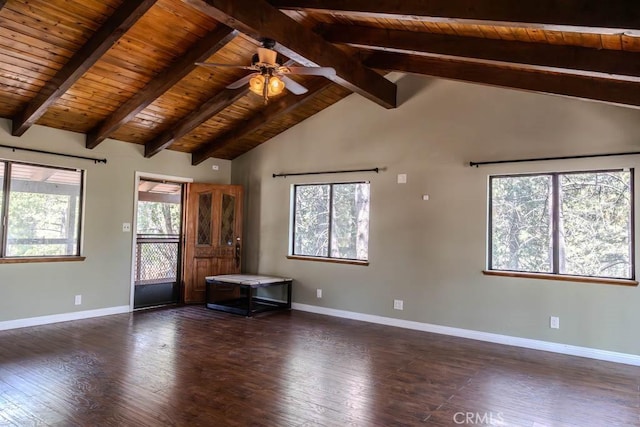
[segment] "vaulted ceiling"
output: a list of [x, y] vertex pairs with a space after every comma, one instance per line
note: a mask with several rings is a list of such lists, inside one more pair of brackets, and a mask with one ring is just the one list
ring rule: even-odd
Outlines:
[[[107, 137], [143, 145], [146, 158], [168, 149], [191, 153], [194, 165], [211, 157], [233, 159], [354, 92], [385, 108], [396, 108], [396, 86], [383, 76], [391, 70], [618, 104], [635, 108], [640, 107], [640, 6], [629, 0], [514, 1], [510, 0], [377, 0], [18, 0], [0, 0], [0, 117], [12, 119], [12, 135], [21, 136], [35, 124], [85, 133], [87, 149], [98, 147]], [[292, 77], [310, 90], [300, 96], [286, 92], [267, 102], [244, 87], [232, 90], [226, 87], [249, 73], [240, 69], [199, 67], [196, 61], [248, 65], [262, 38], [272, 38], [283, 61], [297, 65], [333, 67], [337, 75], [331, 80], [313, 76]]]

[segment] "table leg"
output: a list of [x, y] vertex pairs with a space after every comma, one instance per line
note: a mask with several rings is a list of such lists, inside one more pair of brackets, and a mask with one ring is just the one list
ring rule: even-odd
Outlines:
[[251, 286], [247, 286], [247, 305], [248, 309], [247, 313], [247, 317], [251, 317], [253, 314], [253, 303], [252, 292], [253, 290]]

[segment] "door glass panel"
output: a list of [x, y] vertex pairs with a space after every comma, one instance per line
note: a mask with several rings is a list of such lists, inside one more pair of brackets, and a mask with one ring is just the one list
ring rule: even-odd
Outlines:
[[221, 238], [220, 245], [233, 246], [235, 215], [235, 196], [224, 194], [222, 198], [221, 232]]
[[142, 235], [147, 236], [178, 237], [180, 232], [181, 214], [182, 185], [178, 183], [162, 182], [141, 179], [138, 188], [138, 199], [137, 232], [138, 236]]
[[212, 193], [204, 193], [199, 195], [198, 206], [198, 216], [197, 239], [197, 245], [211, 245], [212, 241], [212, 236], [211, 238], [212, 230], [211, 224], [212, 216]]

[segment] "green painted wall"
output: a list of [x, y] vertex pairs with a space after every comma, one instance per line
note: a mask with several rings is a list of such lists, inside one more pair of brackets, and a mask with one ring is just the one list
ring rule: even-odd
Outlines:
[[[640, 156], [519, 164], [470, 168], [467, 162], [504, 159], [640, 150], [640, 111], [602, 104], [407, 75], [399, 80], [401, 107], [388, 111], [354, 94], [232, 162], [232, 182], [246, 186], [245, 271], [294, 277], [294, 302], [435, 324], [640, 355], [636, 326], [640, 324], [640, 289], [631, 287], [484, 276], [487, 214], [487, 181], [490, 174], [624, 167], [640, 167]], [[359, 180], [371, 180], [370, 241], [370, 265], [366, 267], [287, 259], [289, 227], [290, 188], [293, 183]], [[279, 178], [272, 178], [272, 173], [327, 170], [384, 167], [382, 173]], [[550, 315], [560, 316], [560, 330], [549, 329]], [[393, 310], [393, 299], [404, 299], [404, 311]], [[408, 175], [407, 185], [395, 183], [400, 172]], [[323, 299], [316, 299], [316, 288], [323, 288]], [[430, 201], [422, 201], [422, 194], [430, 195]]]
[[[197, 167], [191, 166], [191, 158], [187, 154], [165, 151], [150, 159], [144, 159], [143, 146], [110, 140], [105, 141], [94, 150], [84, 149], [84, 135], [37, 126], [33, 127], [21, 138], [11, 137], [11, 122], [0, 119], [0, 144], [19, 146], [92, 157], [107, 158], [107, 165], [70, 158], [0, 149], [0, 159], [13, 160], [86, 169], [86, 186], [84, 234], [84, 262], [17, 264], [0, 264], [0, 321], [4, 321], [80, 311], [129, 305], [130, 291], [132, 234], [122, 232], [122, 222], [133, 223], [135, 171], [189, 178], [202, 182], [229, 184], [231, 161], [210, 159]], [[82, 295], [82, 305], [74, 306], [74, 297], [77, 293]], [[211, 170], [214, 163], [220, 167], [218, 171]]]

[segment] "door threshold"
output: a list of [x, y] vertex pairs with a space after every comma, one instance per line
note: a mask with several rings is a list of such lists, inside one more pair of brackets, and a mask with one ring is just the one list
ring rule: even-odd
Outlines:
[[168, 303], [164, 304], [161, 304], [136, 308], [133, 309], [134, 312], [146, 310], [160, 309], [163, 308], [171, 307], [175, 307], [180, 305], [180, 303]]

